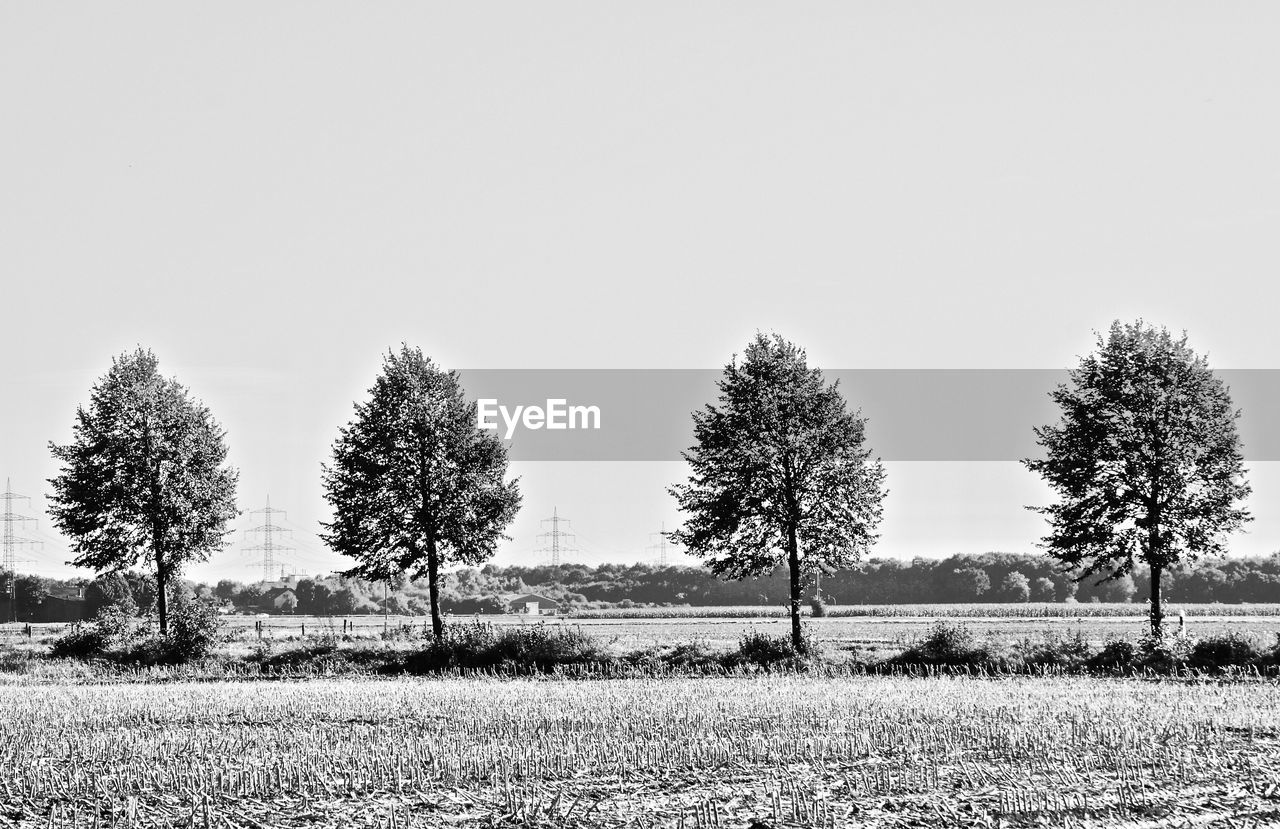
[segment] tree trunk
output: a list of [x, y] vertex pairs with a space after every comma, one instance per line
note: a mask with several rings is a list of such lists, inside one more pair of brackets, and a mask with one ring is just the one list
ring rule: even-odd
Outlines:
[[1148, 509], [1147, 542], [1147, 559], [1150, 569], [1150, 620], [1152, 638], [1158, 641], [1162, 638], [1162, 627], [1163, 615], [1161, 601], [1162, 550], [1161, 545], [1162, 541], [1160, 531], [1159, 489], [1157, 486], [1153, 491], [1151, 504]]
[[429, 536], [427, 542], [429, 590], [432, 619], [433, 634], [438, 640], [443, 634], [443, 622], [439, 606], [439, 561], [435, 538]]
[[1150, 567], [1150, 618], [1152, 637], [1158, 641], [1162, 636], [1163, 613], [1161, 599], [1161, 583], [1162, 567], [1153, 563]]
[[156, 575], [157, 597], [156, 599], [159, 622], [159, 631], [162, 636], [167, 634], [167, 615], [168, 611], [167, 592], [167, 583], [168, 579], [166, 574], [164, 568], [158, 565]]
[[159, 623], [159, 631], [162, 636], [167, 634], [168, 624], [167, 616], [168, 612], [167, 592], [168, 574], [165, 564], [165, 554], [163, 538], [158, 528], [153, 534], [153, 551], [155, 556], [157, 597], [156, 598]]
[[790, 582], [790, 606], [793, 646], [797, 652], [803, 653], [805, 649], [800, 620], [801, 590], [800, 564], [799, 560], [797, 535], [795, 525], [790, 525], [787, 531], [787, 549], [789, 560]]

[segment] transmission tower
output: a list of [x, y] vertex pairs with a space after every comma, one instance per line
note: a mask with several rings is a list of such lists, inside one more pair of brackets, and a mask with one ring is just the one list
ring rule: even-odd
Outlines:
[[651, 533], [650, 538], [657, 536], [659, 540], [657, 543], [649, 545], [646, 549], [657, 551], [657, 560], [658, 566], [664, 568], [668, 566], [668, 556], [669, 542], [665, 530], [665, 522], [660, 524], [661, 529], [659, 533]]
[[25, 501], [29, 504], [30, 498], [12, 491], [9, 479], [6, 479], [6, 487], [0, 498], [3, 503], [3, 512], [0, 517], [3, 522], [2, 542], [0, 542], [0, 573], [6, 574], [7, 590], [12, 621], [17, 620], [16, 593], [16, 564], [18, 560], [16, 553], [19, 548], [27, 549], [43, 546], [42, 542], [32, 540], [15, 534], [13, 525], [36, 521], [35, 519], [14, 511], [14, 502]]
[[[558, 515], [558, 509], [553, 507], [553, 516], [540, 522], [544, 525], [551, 524], [550, 532], [541, 533], [536, 538], [545, 545], [534, 552], [550, 553], [550, 566], [557, 566], [561, 564], [561, 551], [576, 551], [572, 539], [577, 537], [572, 533], [560, 530], [561, 523], [567, 527], [571, 522], [567, 519], [561, 519]], [[562, 539], [571, 539], [568, 544], [563, 543]], [[543, 539], [548, 539], [544, 543]]]
[[280, 535], [293, 532], [283, 526], [276, 524], [273, 520], [275, 516], [283, 517], [287, 515], [286, 511], [270, 507], [269, 495], [265, 508], [251, 511], [251, 516], [264, 515], [263, 523], [245, 531], [246, 535], [256, 534], [261, 537], [260, 543], [243, 547], [243, 552], [262, 553], [263, 582], [273, 581], [273, 575], [276, 568], [275, 553], [286, 550], [293, 551], [293, 547], [281, 544], [275, 539]]

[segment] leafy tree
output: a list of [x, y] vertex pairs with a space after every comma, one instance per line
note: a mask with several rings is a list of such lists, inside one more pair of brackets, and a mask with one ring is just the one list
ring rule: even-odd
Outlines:
[[51, 513], [56, 526], [71, 539], [75, 558], [69, 563], [99, 571], [117, 571], [143, 562], [154, 575], [161, 633], [167, 632], [167, 587], [188, 562], [205, 560], [224, 545], [228, 522], [237, 515], [235, 503], [236, 470], [225, 463], [228, 454], [224, 433], [206, 407], [191, 398], [187, 389], [173, 379], [162, 378], [153, 352], [142, 349], [114, 358], [109, 372], [91, 389], [89, 408], [78, 407], [71, 444], [49, 446], [62, 468], [52, 480]]
[[696, 445], [683, 454], [691, 469], [690, 480], [669, 490], [688, 517], [684, 527], [668, 533], [669, 539], [706, 561], [715, 573], [739, 579], [766, 574], [784, 562], [788, 569], [793, 646], [800, 652], [806, 647], [800, 624], [801, 582], [818, 571], [847, 566], [860, 559], [878, 537], [874, 532], [882, 516], [884, 469], [863, 446], [865, 419], [849, 412], [837, 384], [826, 385], [819, 369], [809, 369], [804, 351], [780, 337], [760, 334], [747, 347], [740, 365], [735, 355], [718, 383], [719, 402], [693, 414]]
[[90, 616], [96, 615], [101, 608], [118, 605], [123, 606], [127, 604], [136, 613], [136, 608], [128, 582], [120, 572], [112, 572], [102, 574], [90, 582], [85, 591], [86, 610]]
[[1086, 357], [1050, 395], [1063, 412], [1060, 423], [1035, 429], [1046, 457], [1024, 460], [1025, 466], [1043, 476], [1061, 500], [1054, 505], [1030, 508], [1047, 516], [1052, 530], [1042, 541], [1050, 556], [1082, 578], [1099, 573], [1116, 580], [1129, 574], [1139, 560], [1150, 569], [1150, 622], [1154, 637], [1162, 633], [1161, 575], [1179, 562], [1223, 551], [1224, 536], [1252, 518], [1239, 504], [1249, 493], [1236, 426], [1239, 412], [1233, 409], [1226, 385], [1211, 372], [1207, 360], [1188, 348], [1186, 333], [1176, 339], [1167, 330], [1116, 321], [1105, 338], [1097, 336], [1097, 352]]
[[1047, 577], [1037, 577], [1031, 584], [1031, 598], [1038, 602], [1051, 602], [1055, 599], [1056, 588], [1053, 580]]
[[949, 596], [948, 599], [960, 602], [965, 602], [977, 600], [990, 591], [991, 585], [990, 578], [987, 572], [979, 567], [965, 567], [955, 569], [949, 582], [954, 585], [955, 592], [953, 596]]
[[20, 619], [29, 620], [36, 618], [40, 607], [50, 595], [51, 581], [43, 577], [28, 574], [15, 576], [14, 585], [14, 598], [16, 609]]
[[360, 562], [349, 574], [383, 581], [399, 574], [428, 577], [433, 630], [437, 638], [444, 632], [439, 599], [441, 566], [453, 563], [476, 565], [491, 557], [521, 503], [517, 480], [505, 481], [508, 466], [506, 448], [495, 432], [478, 427], [475, 403], [467, 403], [456, 372], [439, 369], [417, 349], [403, 344], [399, 352], [388, 352], [366, 402], [356, 404], [356, 418], [341, 430], [333, 448], [333, 464], [324, 468], [325, 495], [335, 515], [321, 536], [331, 548]]
[[1110, 603], [1130, 603], [1138, 592], [1131, 574], [1126, 574], [1117, 578], [1105, 580], [1095, 588], [1094, 594], [1100, 601]]
[[1019, 571], [1012, 571], [1002, 580], [1000, 593], [1005, 601], [1014, 602], [1028, 602], [1031, 597], [1031, 587], [1029, 579]]
[[129, 586], [130, 593], [141, 614], [148, 615], [156, 608], [156, 589], [154, 579], [150, 578], [143, 574], [130, 570], [122, 574]]

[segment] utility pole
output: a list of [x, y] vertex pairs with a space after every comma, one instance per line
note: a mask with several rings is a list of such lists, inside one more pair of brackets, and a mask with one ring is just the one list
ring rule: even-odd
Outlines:
[[660, 524], [661, 529], [659, 533], [650, 533], [650, 538], [657, 536], [659, 539], [657, 543], [649, 545], [646, 550], [656, 550], [658, 554], [657, 559], [658, 566], [664, 568], [668, 566], [668, 550], [669, 544], [665, 529], [665, 521]]
[[12, 491], [10, 481], [7, 477], [5, 491], [0, 494], [0, 499], [3, 503], [3, 511], [0, 515], [3, 525], [2, 541], [0, 539], [0, 571], [7, 575], [7, 582], [10, 613], [10, 619], [5, 621], [17, 621], [16, 592], [16, 552], [18, 548], [43, 547], [42, 542], [32, 540], [15, 534], [14, 525], [35, 521], [35, 519], [14, 511], [14, 502], [25, 501], [30, 505], [30, 498]]
[[[243, 547], [243, 551], [253, 553], [258, 552], [262, 553], [263, 582], [273, 581], [275, 568], [275, 554], [280, 551], [293, 550], [292, 546], [282, 545], [275, 539], [280, 535], [292, 532], [285, 527], [275, 523], [274, 516], [287, 516], [287, 511], [271, 508], [268, 496], [265, 508], [251, 511], [251, 516], [264, 515], [263, 523], [246, 530], [246, 534], [257, 534], [261, 536], [261, 542], [254, 545]], [[281, 571], [282, 579], [284, 570], [282, 564]]]
[[545, 552], [550, 554], [550, 566], [560, 566], [562, 551], [573, 550], [572, 540], [566, 545], [562, 543], [562, 539], [575, 539], [576, 535], [561, 530], [559, 525], [563, 524], [567, 527], [571, 522], [567, 519], [561, 519], [558, 515], [558, 508], [553, 507], [553, 516], [542, 521], [542, 525], [551, 524], [551, 532], [540, 533], [537, 537], [540, 542], [544, 539], [548, 539], [544, 546], [534, 552]]

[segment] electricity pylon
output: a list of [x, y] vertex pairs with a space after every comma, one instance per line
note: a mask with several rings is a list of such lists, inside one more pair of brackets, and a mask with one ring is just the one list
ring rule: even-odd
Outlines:
[[559, 517], [557, 508], [553, 507], [553, 516], [542, 521], [542, 525], [551, 524], [552, 531], [540, 534], [536, 537], [540, 542], [544, 539], [549, 539], [546, 546], [534, 551], [549, 553], [551, 566], [557, 566], [561, 564], [561, 552], [574, 549], [572, 540], [568, 545], [562, 544], [562, 539], [573, 539], [577, 537], [572, 533], [566, 532], [560, 529], [561, 524], [568, 526], [571, 521]]
[[657, 559], [658, 566], [664, 568], [668, 566], [668, 555], [669, 543], [665, 529], [665, 521], [660, 524], [661, 529], [659, 533], [650, 533], [650, 538], [656, 536], [660, 539], [657, 543], [649, 545], [646, 550], [656, 550], [658, 554]]
[[30, 498], [12, 491], [9, 479], [6, 479], [6, 487], [0, 498], [3, 503], [3, 511], [0, 515], [3, 525], [2, 540], [0, 540], [0, 573], [6, 574], [11, 620], [15, 622], [17, 618], [16, 597], [16, 553], [19, 548], [29, 548], [42, 547], [44, 543], [16, 535], [13, 525], [36, 521], [35, 519], [14, 511], [14, 501], [25, 501], [30, 503]]
[[275, 553], [286, 550], [293, 551], [293, 547], [279, 544], [276, 540], [276, 536], [292, 531], [274, 522], [273, 517], [287, 515], [286, 511], [270, 507], [269, 495], [265, 508], [251, 511], [251, 515], [265, 515], [263, 523], [245, 531], [246, 535], [253, 534], [260, 534], [262, 538], [261, 543], [241, 548], [246, 552], [262, 554], [263, 582], [273, 581], [273, 574], [276, 568]]

